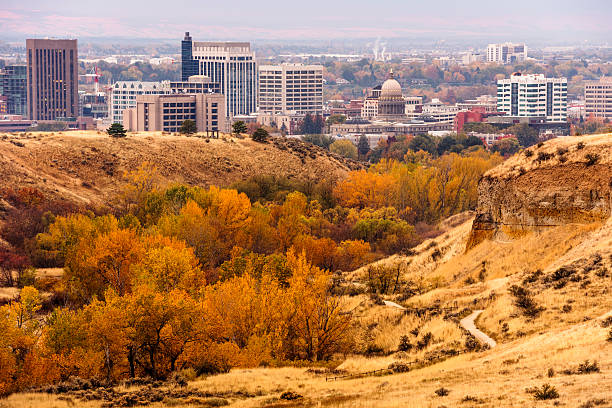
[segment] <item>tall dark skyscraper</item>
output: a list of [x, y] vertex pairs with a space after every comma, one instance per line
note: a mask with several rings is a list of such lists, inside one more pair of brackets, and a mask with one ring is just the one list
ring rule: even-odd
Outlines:
[[78, 116], [78, 59], [77, 40], [26, 39], [27, 55], [27, 94], [29, 118], [33, 120], [53, 120], [57, 118]]
[[211, 82], [219, 84], [220, 93], [224, 94], [226, 98], [226, 117], [233, 117], [239, 115], [247, 115], [256, 112], [257, 92], [257, 68], [254, 51], [252, 53], [249, 42], [194, 42], [188, 32], [182, 42], [182, 80], [186, 82], [191, 75], [203, 75], [209, 77]]
[[7, 112], [8, 114], [28, 116], [26, 99], [27, 91], [27, 67], [24, 65], [7, 65], [0, 76], [0, 84], [1, 94], [7, 98]]
[[188, 81], [189, 77], [194, 75], [198, 75], [199, 71], [198, 66], [198, 61], [193, 58], [192, 38], [187, 31], [181, 45], [182, 81]]

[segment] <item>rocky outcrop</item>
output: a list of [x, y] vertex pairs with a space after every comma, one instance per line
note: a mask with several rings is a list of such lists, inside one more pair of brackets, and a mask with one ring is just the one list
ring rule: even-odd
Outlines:
[[526, 232], [572, 223], [584, 224], [604, 220], [611, 216], [612, 202], [612, 135], [598, 135], [594, 136], [558, 138], [523, 151], [496, 168], [486, 173], [480, 181], [478, 205], [467, 248], [471, 248], [485, 239], [509, 240]]

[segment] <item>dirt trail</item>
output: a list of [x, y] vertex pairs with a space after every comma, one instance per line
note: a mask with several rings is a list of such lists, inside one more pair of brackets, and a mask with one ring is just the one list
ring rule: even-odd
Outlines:
[[480, 341], [488, 345], [492, 348], [496, 346], [496, 341], [491, 338], [483, 332], [476, 328], [474, 321], [484, 310], [477, 310], [471, 314], [460, 321], [460, 325], [468, 331], [475, 337]]
[[384, 302], [386, 306], [391, 307], [393, 307], [402, 310], [407, 310], [406, 308], [394, 302], [385, 300]]

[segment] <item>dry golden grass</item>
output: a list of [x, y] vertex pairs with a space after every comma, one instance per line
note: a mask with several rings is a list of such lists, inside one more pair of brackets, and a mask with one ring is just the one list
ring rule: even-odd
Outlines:
[[[466, 253], [465, 244], [471, 225], [471, 220], [446, 231], [436, 239], [423, 242], [411, 257], [395, 256], [376, 262], [391, 266], [399, 262], [409, 263], [402, 276], [403, 280], [423, 281], [434, 289], [400, 302], [398, 294], [382, 296], [387, 299], [398, 301], [409, 308], [427, 307], [437, 303], [443, 306], [457, 305], [459, 309], [486, 309], [476, 322], [480, 328], [499, 341], [506, 342], [526, 334], [536, 333], [553, 328], [560, 328], [583, 321], [586, 316], [595, 316], [612, 309], [612, 298], [605, 288], [609, 281], [594, 278], [586, 296], [579, 283], [572, 282], [560, 290], [550, 289], [538, 294], [535, 300], [546, 309], [538, 319], [529, 320], [519, 314], [507, 290], [512, 284], [520, 283], [526, 272], [541, 269], [548, 273], [569, 261], [587, 257], [597, 252], [606, 257], [612, 247], [612, 221], [606, 224], [572, 225], [561, 226], [538, 232], [530, 232], [514, 240], [505, 242], [485, 241]], [[366, 295], [348, 298], [359, 326], [356, 349], [363, 351], [370, 345], [389, 353], [397, 350], [401, 336], [409, 334], [412, 329], [419, 328], [421, 334], [431, 331], [437, 341], [423, 351], [462, 345], [465, 339], [455, 322], [436, 317], [417, 318], [390, 307], [375, 305]], [[341, 367], [352, 372], [384, 368], [397, 359], [394, 355], [383, 358], [349, 357]], [[362, 268], [349, 276], [355, 282], [363, 283], [367, 268]], [[477, 281], [484, 261], [486, 268], [485, 281]], [[435, 261], [430, 255], [435, 250], [442, 250], [443, 256]], [[409, 359], [419, 359], [424, 353], [408, 352]], [[562, 312], [562, 305], [572, 302], [572, 311]], [[468, 276], [477, 282], [470, 284], [464, 282]], [[508, 332], [502, 332], [504, 322], [508, 325]], [[409, 335], [413, 344], [417, 339]]]
[[[111, 138], [103, 132], [87, 131], [75, 131], [62, 133], [39, 133], [29, 136], [7, 135], [6, 141], [0, 133], [0, 189], [26, 185], [37, 188], [50, 196], [81, 204], [107, 205], [119, 190], [124, 172], [136, 169], [142, 163], [147, 161], [155, 164], [159, 171], [162, 183], [181, 183], [204, 186], [212, 185], [226, 186], [256, 175], [273, 175], [305, 180], [331, 180], [344, 177], [351, 168], [362, 168], [361, 164], [343, 159], [325, 150], [300, 141], [281, 138], [272, 140], [268, 143], [258, 143], [251, 140], [224, 136], [218, 139], [208, 139], [178, 135], [163, 135], [159, 132], [130, 133], [127, 138]], [[9, 142], [16, 138], [25, 146], [19, 147]]]
[[[573, 163], [584, 163], [586, 154], [591, 153], [597, 154], [600, 157], [599, 164], [610, 164], [612, 161], [612, 145], [610, 142], [612, 138], [612, 134], [600, 134], [598, 135], [590, 135], [570, 137], [563, 137], [555, 138], [545, 142], [541, 147], [534, 146], [528, 149], [536, 153], [533, 156], [529, 157], [522, 153], [513, 156], [500, 165], [488, 171], [485, 175], [496, 177], [499, 176], [506, 177], [510, 175], [519, 175], [519, 168], [528, 171], [537, 168], [543, 168]], [[538, 152], [548, 153], [554, 155], [553, 159], [538, 163], [534, 160]], [[566, 161], [563, 164], [559, 159], [558, 149], [565, 149], [568, 151], [563, 155]], [[578, 143], [583, 143], [584, 147], [579, 150]]]
[[14, 394], [5, 399], [0, 399], [0, 408], [72, 408], [76, 407], [91, 408], [97, 408], [101, 406], [100, 401], [84, 401], [66, 396], [65, 397], [61, 396], [35, 393], [24, 393], [20, 394]]
[[[436, 269], [438, 265], [443, 264], [447, 262], [465, 251], [465, 243], [471, 230], [473, 218], [470, 214], [466, 212], [450, 218], [459, 221], [459, 224], [451, 223], [447, 220], [441, 224], [444, 231], [441, 235], [433, 239], [426, 240], [413, 249], [416, 255], [408, 256], [394, 255], [370, 264], [373, 265], [394, 265], [398, 263], [402, 263], [407, 266], [404, 268], [405, 274], [415, 280], [422, 279], [428, 279], [432, 271]], [[368, 265], [358, 269], [347, 275], [347, 279], [361, 281], [367, 274]], [[433, 261], [431, 255], [437, 250], [441, 251], [442, 255], [440, 259]]]
[[20, 289], [13, 287], [1, 287], [0, 290], [0, 301], [7, 301], [13, 299], [14, 299], [19, 296], [20, 290]]
[[[558, 330], [505, 344], [485, 353], [458, 356], [435, 365], [404, 374], [328, 382], [297, 368], [240, 370], [194, 383], [200, 389], [219, 392], [230, 389], [266, 394], [261, 397], [236, 402], [233, 406], [258, 407], [284, 391], [291, 390], [304, 395], [313, 406], [368, 407], [422, 407], [459, 406], [466, 395], [474, 396], [484, 401], [480, 406], [510, 407], [531, 406], [535, 404], [531, 395], [525, 392], [525, 388], [548, 382], [557, 387], [560, 394], [560, 402], [566, 406], [576, 407], [590, 398], [612, 398], [608, 391], [612, 386], [612, 347], [605, 342], [605, 332], [597, 320], [578, 324], [564, 330]], [[546, 377], [547, 370], [552, 367], [556, 371], [575, 367], [586, 359], [598, 359], [602, 373], [579, 376], [558, 374], [550, 379]], [[374, 359], [360, 359], [348, 360], [346, 365], [356, 370], [375, 369], [392, 361], [389, 357]], [[438, 397], [433, 391], [442, 386], [451, 390], [448, 397]], [[552, 406], [552, 402], [538, 402], [538, 406]]]
[[518, 239], [512, 241], [498, 242], [487, 240], [473, 248], [468, 252], [452, 258], [452, 262], [446, 262], [440, 266], [432, 273], [452, 285], [462, 285], [466, 278], [471, 277], [476, 281], [484, 261], [486, 266], [486, 279], [496, 279], [526, 271], [533, 271], [537, 269], [544, 269], [564, 255], [575, 246], [579, 245], [591, 233], [599, 228], [602, 224], [594, 223], [587, 225], [566, 225], [552, 228], [539, 232], [530, 232]]
[[48, 278], [59, 279], [63, 276], [64, 272], [63, 268], [40, 268], [36, 270], [36, 277], [37, 279]]

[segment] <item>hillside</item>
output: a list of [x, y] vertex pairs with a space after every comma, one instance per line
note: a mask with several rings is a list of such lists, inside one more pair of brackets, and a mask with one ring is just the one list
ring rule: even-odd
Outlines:
[[[440, 234], [413, 248], [361, 268], [334, 276], [334, 290], [354, 319], [352, 330], [353, 346], [351, 353], [336, 356], [334, 360], [280, 368], [268, 367], [233, 369], [228, 373], [192, 378], [187, 387], [119, 386], [112, 391], [78, 390], [60, 396], [41, 393], [15, 394], [0, 402], [10, 407], [44, 406], [67, 407], [76, 403], [88, 407], [149, 405], [156, 407], [181, 406], [290, 407], [549, 407], [558, 406], [588, 408], [612, 407], [612, 229], [610, 181], [611, 177], [612, 135], [559, 138], [531, 148], [532, 154], [523, 152], [488, 172], [479, 184], [479, 204], [475, 212], [458, 214], [439, 224]], [[474, 325], [496, 341], [493, 349], [482, 344], [461, 325], [462, 318], [482, 310]], [[558, 395], [549, 394], [550, 399], [535, 399], [535, 388], [541, 391], [546, 384], [554, 388]]]
[[336, 179], [343, 176], [351, 169], [361, 168], [360, 164], [299, 140], [275, 138], [264, 144], [228, 136], [217, 139], [164, 135], [158, 133], [130, 134], [124, 139], [111, 138], [102, 132], [84, 132], [9, 134], [0, 134], [0, 189], [19, 187], [34, 187], [57, 197], [77, 203], [104, 204], [118, 189], [124, 172], [135, 169], [145, 161], [155, 164], [165, 183], [180, 182], [192, 185], [225, 185], [257, 175], [272, 175], [304, 180]]

